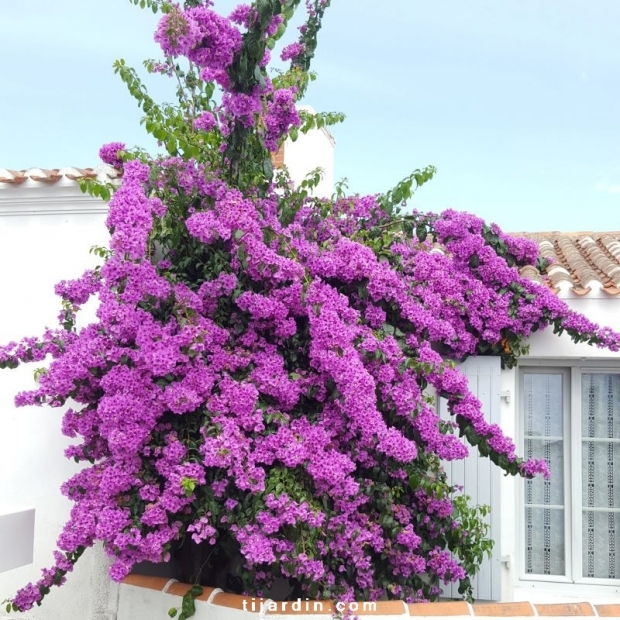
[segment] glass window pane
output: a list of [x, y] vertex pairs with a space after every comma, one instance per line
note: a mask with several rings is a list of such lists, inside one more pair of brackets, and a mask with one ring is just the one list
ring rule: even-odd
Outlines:
[[582, 405], [582, 436], [596, 438], [620, 438], [620, 374], [591, 373], [582, 375], [581, 395]]
[[524, 402], [525, 424], [524, 433], [526, 437], [563, 437], [563, 375], [551, 373], [524, 373]]
[[564, 442], [560, 440], [525, 439], [525, 454], [527, 458], [545, 459], [549, 466], [551, 474], [550, 478], [546, 479], [541, 476], [537, 476], [533, 479], [525, 481], [525, 504], [564, 505]]
[[527, 574], [554, 575], [565, 575], [565, 528], [564, 509], [525, 508], [525, 534], [526, 558], [525, 569]]
[[613, 508], [620, 508], [620, 443], [605, 441], [583, 441], [581, 465], [582, 473], [582, 507]]
[[583, 576], [587, 577], [607, 579], [620, 579], [619, 565], [620, 555], [619, 538], [620, 530], [620, 512], [590, 511], [584, 510], [582, 522], [583, 558]]

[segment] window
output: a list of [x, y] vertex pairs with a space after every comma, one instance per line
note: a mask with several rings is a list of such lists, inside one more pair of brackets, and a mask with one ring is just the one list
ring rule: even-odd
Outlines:
[[523, 487], [522, 573], [524, 578], [618, 585], [609, 580], [620, 580], [620, 372], [594, 368], [522, 368], [520, 374], [523, 448], [526, 458], [545, 458], [550, 466], [551, 478], [525, 481]]

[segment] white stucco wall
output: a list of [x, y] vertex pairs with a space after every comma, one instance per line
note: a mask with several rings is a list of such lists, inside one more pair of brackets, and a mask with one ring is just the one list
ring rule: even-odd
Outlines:
[[[501, 555], [506, 561], [502, 567], [502, 601], [530, 601], [534, 603], [550, 603], [588, 600], [593, 603], [608, 603], [620, 596], [620, 586], [611, 588], [591, 585], [578, 585], [571, 583], [548, 583], [520, 580], [520, 563], [523, 557], [518, 547], [523, 526], [521, 498], [523, 493], [523, 480], [515, 478], [502, 476], [501, 491], [501, 541]], [[530, 341], [530, 354], [520, 360], [520, 365], [538, 365], [553, 366], [559, 363], [571, 364], [609, 361], [609, 367], [620, 368], [620, 353], [614, 353], [584, 344], [575, 345], [565, 333], [561, 336], [554, 335], [552, 328], [533, 335]], [[620, 332], [620, 298], [611, 297], [602, 292], [581, 298], [567, 293], [566, 300], [572, 308], [602, 326], [608, 326]], [[501, 426], [506, 434], [515, 439], [519, 455], [523, 454], [522, 446], [518, 394], [518, 369], [502, 371], [501, 390], [509, 399], [502, 398]]]
[[[0, 184], [0, 287], [2, 294], [0, 309], [0, 343], [40, 334], [46, 326], [55, 327], [60, 304], [53, 290], [56, 281], [79, 276], [85, 268], [95, 266], [97, 260], [87, 252], [93, 244], [107, 245], [107, 233], [104, 223], [107, 210], [105, 204], [82, 194], [74, 182], [64, 179], [50, 184], [29, 180], [19, 186]], [[68, 443], [60, 432], [62, 411], [48, 408], [15, 408], [13, 402], [16, 393], [34, 387], [33, 374], [36, 365], [28, 365], [17, 370], [0, 370], [0, 513], [9, 512], [18, 507], [35, 507], [34, 560], [32, 564], [0, 574], [0, 600], [12, 597], [17, 589], [39, 578], [41, 568], [52, 565], [56, 539], [69, 513], [71, 503], [60, 494], [60, 485], [76, 471], [77, 465], [64, 459], [63, 450]], [[54, 588], [44, 605], [22, 616], [44, 620], [67, 620], [71, 618], [102, 620], [113, 617], [108, 614], [108, 597], [113, 594], [107, 574], [107, 560], [99, 549], [87, 551], [64, 587]]]
[[[314, 129], [305, 134], [300, 132], [296, 141], [287, 138], [284, 147], [284, 162], [288, 169], [293, 181], [297, 186], [310, 173], [317, 168], [321, 168], [323, 172], [322, 180], [314, 192], [316, 197], [331, 197], [334, 186], [334, 151], [335, 141], [327, 129]], [[300, 106], [299, 108], [310, 113], [316, 113], [310, 106]]]

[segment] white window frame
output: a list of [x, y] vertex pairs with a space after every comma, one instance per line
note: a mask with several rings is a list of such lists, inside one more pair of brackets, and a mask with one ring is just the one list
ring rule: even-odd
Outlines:
[[522, 455], [525, 447], [524, 400], [524, 374], [529, 373], [557, 373], [563, 375], [564, 443], [565, 561], [565, 575], [545, 575], [526, 573], [525, 504], [525, 481], [520, 477], [517, 486], [517, 536], [518, 580], [521, 586], [548, 588], [554, 584], [560, 589], [588, 586], [588, 593], [602, 593], [620, 592], [620, 580], [582, 577], [582, 489], [581, 470], [582, 448], [581, 425], [581, 379], [583, 374], [620, 374], [620, 363], [562, 360], [528, 360], [520, 364], [517, 372], [518, 394], [516, 415], [517, 427], [516, 441]]

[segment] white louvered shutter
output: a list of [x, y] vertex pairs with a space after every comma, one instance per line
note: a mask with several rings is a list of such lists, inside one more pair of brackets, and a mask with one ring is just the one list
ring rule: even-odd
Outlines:
[[[470, 503], [474, 505], [487, 505], [491, 507], [491, 513], [486, 518], [490, 525], [490, 536], [495, 542], [492, 558], [485, 560], [478, 573], [472, 580], [474, 596], [476, 600], [498, 601], [501, 595], [500, 517], [500, 484], [501, 470], [487, 458], [479, 455], [477, 449], [467, 444], [470, 450], [469, 456], [464, 460], [443, 463], [450, 483], [462, 486], [464, 494], [471, 497]], [[491, 423], [500, 424], [500, 379], [501, 365], [499, 357], [471, 357], [459, 365], [459, 369], [467, 376], [470, 389], [482, 403], [486, 419]], [[449, 598], [460, 598], [457, 583], [443, 587], [443, 596]], [[448, 414], [446, 399], [439, 399], [441, 418], [446, 419], [452, 417]]]

